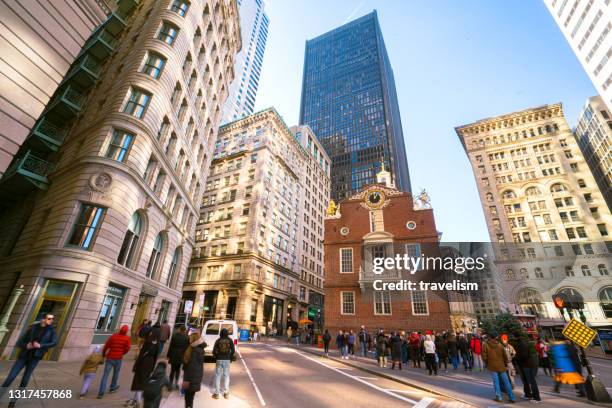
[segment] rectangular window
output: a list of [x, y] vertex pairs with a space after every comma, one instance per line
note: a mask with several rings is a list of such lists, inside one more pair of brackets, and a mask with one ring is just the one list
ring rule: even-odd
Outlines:
[[341, 291], [341, 315], [351, 315], [355, 314], [355, 293], [352, 291]]
[[340, 251], [340, 273], [353, 273], [353, 252], [352, 248], [341, 248]]
[[131, 115], [137, 118], [142, 118], [151, 99], [151, 94], [136, 88], [132, 88], [129, 98], [123, 110], [123, 112]]
[[415, 291], [411, 291], [412, 307], [413, 315], [429, 315], [428, 307], [426, 291], [417, 290]]
[[81, 204], [80, 212], [79, 213], [74, 224], [72, 233], [67, 243], [70, 246], [75, 246], [89, 251], [93, 245], [104, 214], [104, 208], [88, 204]]
[[134, 135], [123, 131], [118, 130], [114, 130], [109, 146], [106, 153], [105, 157], [121, 162], [125, 162], [126, 157], [133, 140]]
[[127, 289], [113, 284], [109, 284], [100, 312], [96, 325], [96, 332], [114, 332], [117, 327], [122, 306]]
[[160, 30], [157, 38], [162, 41], [171, 46], [173, 45], [177, 36], [178, 32], [178, 28], [172, 24], [164, 21]]
[[375, 314], [380, 315], [391, 315], [391, 304], [390, 293], [387, 291], [374, 291], [375, 299]]
[[187, 2], [183, 0], [174, 0], [171, 6], [171, 10], [176, 13], [183, 17], [186, 15], [189, 6]]
[[142, 72], [152, 77], [153, 78], [158, 79], [160, 76], [165, 65], [166, 60], [158, 54], [154, 53], [149, 53], [143, 67]]

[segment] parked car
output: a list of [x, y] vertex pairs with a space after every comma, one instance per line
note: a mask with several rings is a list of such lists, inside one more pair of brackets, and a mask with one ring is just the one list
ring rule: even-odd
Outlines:
[[228, 330], [229, 337], [233, 340], [235, 346], [239, 345], [238, 344], [239, 334], [237, 322], [233, 320], [208, 320], [205, 324], [202, 332], [204, 338], [207, 345], [205, 351], [209, 356], [212, 352], [215, 341], [220, 337], [220, 331], [224, 328]]

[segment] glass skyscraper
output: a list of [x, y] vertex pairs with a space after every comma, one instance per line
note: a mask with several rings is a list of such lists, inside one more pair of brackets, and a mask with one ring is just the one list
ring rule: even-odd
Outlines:
[[263, 61], [270, 21], [264, 10], [265, 6], [263, 0], [238, 0], [242, 41], [242, 49], [235, 57], [235, 63], [234, 67], [236, 75], [230, 87], [228, 96], [223, 109], [222, 123], [227, 123], [251, 114], [254, 108]]
[[332, 198], [338, 201], [361, 189], [365, 185], [376, 182], [376, 174], [380, 169], [381, 159], [392, 174], [396, 186], [402, 191], [411, 191], [403, 134], [393, 74], [386, 50], [376, 11], [362, 17], [306, 42], [300, 116], [300, 123], [310, 126], [326, 150], [332, 161]]

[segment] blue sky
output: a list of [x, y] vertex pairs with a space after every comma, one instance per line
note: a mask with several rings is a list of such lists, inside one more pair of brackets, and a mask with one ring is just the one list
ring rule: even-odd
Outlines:
[[443, 232], [443, 241], [489, 241], [488, 234], [471, 167], [453, 128], [489, 117], [550, 103], [562, 102], [570, 126], [575, 126], [577, 116], [587, 97], [595, 95], [594, 88], [541, 0], [509, 1], [496, 0], [370, 1], [314, 1], [266, 0], [266, 11], [270, 18], [270, 28], [256, 105], [256, 110], [274, 105], [289, 126], [298, 123], [305, 40], [315, 37], [376, 8], [395, 77], [412, 186], [414, 193], [424, 188], [430, 193], [438, 230]]

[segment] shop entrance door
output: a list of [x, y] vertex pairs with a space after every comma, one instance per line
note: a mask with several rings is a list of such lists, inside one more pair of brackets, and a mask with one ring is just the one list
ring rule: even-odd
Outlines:
[[138, 304], [131, 327], [132, 342], [136, 342], [138, 338], [138, 330], [142, 323], [145, 318], [147, 318], [152, 297], [148, 295], [141, 293], [139, 297], [139, 300]]
[[53, 326], [57, 334], [58, 342], [44, 357], [45, 360], [57, 360], [59, 356], [66, 332], [65, 327], [65, 323], [78, 286], [77, 282], [46, 280], [42, 293], [35, 307], [29, 326], [39, 321], [48, 314], [52, 314], [54, 317]]

